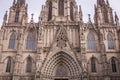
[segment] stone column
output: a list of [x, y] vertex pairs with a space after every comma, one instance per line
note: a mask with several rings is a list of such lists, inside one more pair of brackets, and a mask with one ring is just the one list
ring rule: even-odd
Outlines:
[[99, 33], [100, 38], [99, 36], [100, 43], [100, 47], [101, 55], [102, 66], [102, 70], [103, 74], [102, 75], [104, 76], [104, 80], [110, 80], [109, 73], [109, 66], [107, 62], [106, 51], [105, 45], [103, 41], [104, 39], [103, 40], [103, 35]]
[[15, 61], [13, 75], [13, 80], [20, 80], [21, 70], [20, 71], [21, 67], [21, 62], [22, 54], [21, 56], [22, 52], [22, 41], [23, 43], [22, 38], [22, 33], [19, 29], [18, 33], [17, 37], [18, 37], [17, 49], [17, 53], [15, 57]]
[[70, 3], [71, 2], [67, 1], [67, 19], [70, 20]]
[[82, 60], [81, 58], [82, 62], [83, 73], [82, 77], [83, 75], [83, 80], [89, 80], [88, 77], [87, 65], [87, 61], [86, 54], [84, 53], [82, 53]]
[[54, 1], [52, 1], [53, 6], [52, 7], [52, 20], [55, 20], [56, 12], [56, 2]]
[[36, 69], [35, 80], [40, 80], [41, 70], [42, 62], [41, 57], [41, 53], [38, 52], [37, 54], [36, 65]]

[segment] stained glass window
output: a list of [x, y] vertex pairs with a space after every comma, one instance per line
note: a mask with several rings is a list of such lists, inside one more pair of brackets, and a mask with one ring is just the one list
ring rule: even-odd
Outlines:
[[10, 49], [14, 49], [15, 45], [16, 37], [14, 33], [12, 34], [11, 35], [9, 40], [9, 44], [8, 48]]
[[114, 49], [115, 48], [114, 43], [113, 37], [110, 33], [107, 35], [108, 45], [108, 49]]
[[97, 59], [93, 58], [91, 60], [91, 70], [92, 72], [96, 72], [96, 60]]
[[6, 70], [6, 72], [11, 72], [11, 69], [12, 59], [9, 57], [7, 61]]
[[35, 48], [35, 35], [33, 33], [29, 33], [27, 38], [26, 45], [26, 49], [29, 50], [34, 50]]
[[87, 37], [87, 46], [88, 50], [96, 50], [96, 43], [95, 39], [94, 34], [90, 32]]
[[59, 16], [64, 16], [64, 0], [59, 0], [59, 11], [58, 9], [59, 13]]
[[17, 11], [16, 10], [15, 18], [15, 22], [18, 22], [19, 18], [19, 13], [21, 12]]
[[32, 61], [31, 57], [28, 57], [27, 59], [26, 72], [32, 72]]
[[114, 58], [112, 58], [111, 63], [112, 68], [112, 72], [117, 72], [116, 62]]

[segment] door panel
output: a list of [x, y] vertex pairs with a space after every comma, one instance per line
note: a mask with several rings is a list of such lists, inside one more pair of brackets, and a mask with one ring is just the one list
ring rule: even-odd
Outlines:
[[69, 80], [67, 79], [54, 79], [57, 80]]

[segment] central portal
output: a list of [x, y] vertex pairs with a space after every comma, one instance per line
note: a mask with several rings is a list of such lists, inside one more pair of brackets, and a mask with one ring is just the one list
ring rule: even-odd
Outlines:
[[[58, 53], [57, 53], [54, 55], [49, 58], [51, 59], [47, 59], [47, 61], [45, 62], [45, 66], [44, 64], [42, 71], [44, 76], [45, 74], [45, 77], [43, 77], [43, 80], [68, 80], [72, 78], [72, 80], [81, 80], [81, 75], [82, 71], [80, 66], [78, 62], [77, 61], [76, 59], [75, 61], [73, 57], [75, 56], [70, 56], [68, 53], [60, 52]], [[49, 79], [49, 78], [50, 75], [51, 79]], [[48, 77], [46, 77], [47, 75]]]

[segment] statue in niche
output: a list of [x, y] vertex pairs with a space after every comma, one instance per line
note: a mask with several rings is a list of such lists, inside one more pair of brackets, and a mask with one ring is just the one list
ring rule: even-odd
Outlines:
[[87, 72], [83, 72], [83, 80], [88, 80], [88, 73]]
[[40, 73], [41, 72], [37, 71], [36, 76], [36, 80], [40, 80]]

